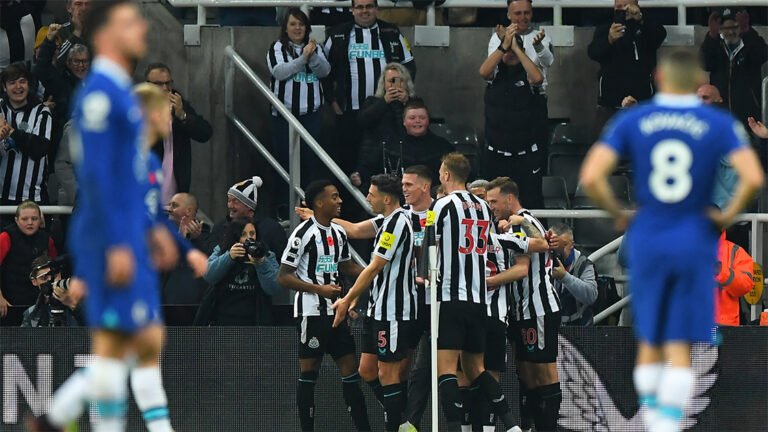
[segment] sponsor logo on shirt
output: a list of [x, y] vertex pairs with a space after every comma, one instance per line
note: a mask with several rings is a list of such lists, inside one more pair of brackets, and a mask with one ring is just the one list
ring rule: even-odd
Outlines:
[[424, 243], [423, 242], [425, 235], [426, 234], [422, 231], [417, 231], [419, 232], [414, 232], [414, 245], [416, 246], [420, 246]]
[[363, 59], [367, 58], [376, 59], [381, 59], [385, 58], [384, 50], [372, 50], [369, 43], [350, 43], [348, 53], [349, 59]]
[[396, 240], [396, 235], [393, 234], [388, 232], [384, 232], [381, 237], [379, 244], [379, 247], [389, 250], [392, 248]]
[[315, 273], [336, 273], [338, 270], [338, 264], [334, 260], [334, 255], [320, 255], [316, 266]]
[[293, 81], [297, 82], [301, 82], [310, 83], [318, 82], [318, 79], [315, 73], [309, 72], [311, 73], [302, 72], [298, 72], [300, 73], [296, 73], [293, 77]]
[[430, 226], [434, 225], [436, 217], [436, 213], [431, 210], [427, 212], [427, 215], [425, 221], [425, 226]]

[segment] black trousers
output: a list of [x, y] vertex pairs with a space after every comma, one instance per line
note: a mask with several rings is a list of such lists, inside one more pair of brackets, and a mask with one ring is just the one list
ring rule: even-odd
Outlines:
[[542, 178], [546, 169], [546, 151], [540, 147], [534, 153], [529, 149], [525, 154], [506, 156], [497, 152], [486, 149], [485, 160], [483, 168], [483, 176], [490, 181], [497, 177], [507, 176], [517, 183], [520, 193], [520, 201], [522, 206], [531, 209], [543, 209], [542, 186]]

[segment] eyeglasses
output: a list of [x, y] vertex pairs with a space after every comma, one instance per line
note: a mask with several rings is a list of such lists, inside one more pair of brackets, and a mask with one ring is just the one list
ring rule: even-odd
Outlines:
[[69, 60], [73, 65], [80, 66], [84, 66], [89, 64], [91, 60], [87, 59], [71, 59]]
[[373, 4], [369, 4], [365, 5], [358, 5], [354, 6], [354, 9], [358, 11], [368, 10], [372, 10], [377, 8], [377, 5]]
[[159, 87], [168, 87], [170, 88], [173, 84], [173, 80], [168, 80], [170, 81], [151, 81], [149, 82]]

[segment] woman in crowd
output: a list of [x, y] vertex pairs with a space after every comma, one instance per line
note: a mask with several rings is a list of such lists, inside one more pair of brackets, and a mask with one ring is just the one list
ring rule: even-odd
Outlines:
[[[371, 175], [384, 172], [381, 163], [384, 148], [399, 149], [401, 141], [405, 140], [406, 132], [403, 122], [404, 109], [410, 100], [416, 97], [414, 84], [408, 71], [401, 63], [392, 62], [387, 65], [378, 82], [376, 95], [367, 97], [360, 110], [358, 116], [358, 121], [363, 129], [363, 137], [357, 171], [351, 175], [352, 183], [359, 187], [364, 179], [368, 179]], [[385, 167], [389, 170], [396, 170], [396, 167]]]
[[[278, 40], [272, 43], [267, 54], [267, 62], [271, 75], [271, 88], [274, 93], [301, 123], [312, 136], [319, 140], [322, 118], [319, 110], [323, 104], [323, 96], [319, 80], [327, 76], [330, 72], [331, 67], [322, 49], [315, 40], [310, 39], [311, 26], [305, 13], [297, 8], [291, 8], [287, 12], [281, 26]], [[286, 120], [272, 107], [273, 121], [273, 138], [275, 157], [287, 170], [289, 158], [289, 128]], [[316, 160], [314, 153], [305, 146], [301, 149], [301, 160], [302, 184], [306, 184], [311, 178], [311, 169]], [[285, 187], [280, 187], [278, 193], [284, 195]]]
[[6, 315], [8, 306], [29, 306], [35, 304], [40, 290], [33, 286], [29, 277], [33, 260], [38, 257], [46, 254], [51, 257], [56, 257], [57, 253], [52, 238], [44, 229], [42, 213], [40, 207], [32, 201], [25, 201], [17, 207], [15, 218], [15, 224], [9, 225], [0, 236], [0, 318]]
[[220, 244], [216, 246], [208, 261], [209, 269], [203, 278], [213, 286], [201, 305], [196, 324], [209, 324], [227, 326], [272, 325], [272, 297], [283, 289], [277, 284], [278, 264], [274, 253], [268, 250], [264, 244], [258, 241], [259, 236], [255, 223], [249, 219], [236, 219], [229, 223], [225, 234]]

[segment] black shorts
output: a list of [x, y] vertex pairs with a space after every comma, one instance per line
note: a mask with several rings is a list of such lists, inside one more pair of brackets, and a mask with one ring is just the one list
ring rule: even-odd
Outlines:
[[400, 361], [406, 358], [411, 347], [411, 339], [413, 335], [414, 322], [408, 321], [380, 321], [366, 316], [363, 324], [362, 339], [363, 343], [362, 352], [364, 353], [376, 355], [379, 361], [384, 362], [395, 362]]
[[558, 353], [558, 334], [561, 322], [561, 312], [556, 312], [542, 316], [515, 322], [510, 325], [508, 329], [510, 340], [515, 342], [516, 359], [536, 363], [552, 363], [556, 362]]
[[489, 316], [486, 323], [486, 346], [484, 358], [484, 366], [486, 370], [506, 372], [506, 324], [497, 319]]
[[355, 354], [355, 343], [348, 325], [345, 320], [336, 328], [332, 327], [334, 316], [315, 316], [301, 317], [297, 318], [297, 328], [299, 335], [299, 359], [320, 358], [327, 353], [335, 360], [349, 354]]
[[439, 323], [437, 345], [439, 350], [460, 350], [472, 353], [483, 353], [485, 349], [485, 324], [487, 316], [487, 307], [483, 304], [459, 301], [439, 302], [438, 309], [438, 319]]

